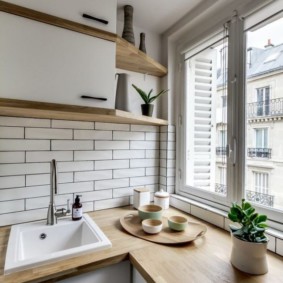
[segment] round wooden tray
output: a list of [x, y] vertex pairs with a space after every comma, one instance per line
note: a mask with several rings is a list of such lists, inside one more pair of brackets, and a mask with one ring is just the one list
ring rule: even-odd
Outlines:
[[205, 225], [200, 224], [192, 222], [188, 222], [188, 226], [185, 230], [180, 232], [171, 230], [168, 226], [168, 221], [166, 217], [162, 217], [163, 227], [162, 231], [157, 234], [148, 234], [142, 230], [141, 220], [139, 217], [137, 211], [123, 216], [119, 219], [122, 226], [126, 231], [135, 236], [149, 241], [158, 243], [171, 245], [176, 244], [183, 244], [197, 239], [201, 237], [206, 233], [207, 229]]

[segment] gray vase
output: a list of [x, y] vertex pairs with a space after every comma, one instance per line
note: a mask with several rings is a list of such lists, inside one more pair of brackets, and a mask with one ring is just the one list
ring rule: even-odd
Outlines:
[[124, 27], [122, 35], [122, 39], [123, 38], [134, 45], [135, 45], [135, 41], [133, 27], [133, 7], [129, 5], [125, 5], [124, 8]]
[[124, 73], [117, 73], [116, 76], [118, 77], [117, 82], [116, 96], [115, 105], [115, 109], [117, 109], [130, 112], [130, 106], [128, 90], [128, 74]]
[[146, 53], [145, 38], [145, 33], [140, 33], [140, 41], [139, 50], [140, 50], [145, 53]]

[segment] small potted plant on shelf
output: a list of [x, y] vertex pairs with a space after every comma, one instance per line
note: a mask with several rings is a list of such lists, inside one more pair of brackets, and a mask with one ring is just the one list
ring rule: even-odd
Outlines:
[[145, 103], [141, 105], [142, 115], [148, 116], [152, 116], [154, 105], [152, 104], [151, 103], [163, 94], [164, 94], [169, 91], [167, 90], [163, 90], [158, 93], [159, 94], [153, 95], [152, 96], [153, 89], [152, 89], [147, 93], [133, 84], [132, 85], [138, 93], [143, 100], [144, 102]]
[[228, 218], [233, 222], [239, 223], [237, 226], [230, 224], [232, 243], [233, 243], [231, 255], [231, 262], [233, 266], [242, 271], [252, 274], [265, 274], [268, 270], [266, 255], [267, 245], [268, 239], [265, 234], [267, 217], [266, 215], [261, 215], [256, 212], [254, 207], [243, 199], [241, 205], [233, 203], [228, 214]]

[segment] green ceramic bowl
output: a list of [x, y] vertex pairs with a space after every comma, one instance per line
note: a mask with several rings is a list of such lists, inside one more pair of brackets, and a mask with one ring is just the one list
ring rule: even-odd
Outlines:
[[180, 216], [172, 216], [168, 218], [168, 226], [173, 230], [177, 231], [181, 231], [185, 230], [188, 224], [188, 220], [184, 217]]
[[161, 219], [162, 217], [162, 207], [152, 204], [148, 204], [150, 205], [144, 205], [139, 207], [138, 210], [138, 214], [139, 216], [142, 220], [147, 219]]

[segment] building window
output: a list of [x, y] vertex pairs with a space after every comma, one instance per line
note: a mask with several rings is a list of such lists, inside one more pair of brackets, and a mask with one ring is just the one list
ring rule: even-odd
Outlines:
[[256, 192], [264, 194], [268, 194], [268, 177], [269, 177], [268, 173], [265, 173], [253, 171], [254, 183], [254, 189]]
[[273, 207], [274, 205], [274, 196], [269, 194], [269, 174], [264, 172], [253, 171], [252, 173], [253, 177], [253, 186], [252, 190], [246, 190], [246, 196], [247, 200], [266, 206]]
[[268, 128], [257, 128], [255, 129], [254, 130], [254, 139], [253, 139], [255, 146], [252, 148], [248, 148], [248, 157], [267, 158], [271, 159], [271, 155], [272, 151], [271, 148], [268, 148]]
[[256, 90], [256, 94], [257, 102], [256, 100], [257, 108], [257, 116], [268, 116], [270, 113], [270, 87], [268, 86], [264, 87], [258, 88]]

